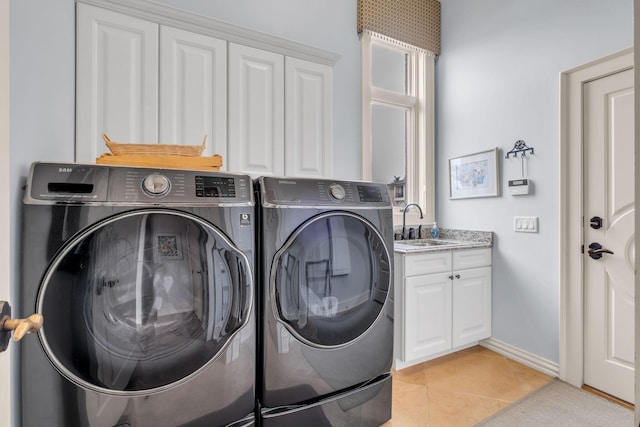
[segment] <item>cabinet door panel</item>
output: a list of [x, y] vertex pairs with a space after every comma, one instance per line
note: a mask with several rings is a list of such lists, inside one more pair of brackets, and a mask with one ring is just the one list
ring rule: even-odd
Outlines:
[[157, 141], [158, 70], [158, 25], [153, 23], [78, 2], [77, 9], [76, 154], [76, 162], [94, 162], [97, 157], [108, 150], [100, 134], [105, 133], [114, 141], [136, 143], [153, 143]]
[[471, 343], [491, 336], [491, 267], [485, 267], [476, 269], [453, 271], [457, 278], [453, 280], [453, 347]]
[[220, 154], [225, 161], [227, 156], [226, 149], [227, 130], [226, 121], [226, 86], [227, 54], [225, 41], [175, 28], [161, 26], [160, 31], [160, 117], [159, 125], [160, 143], [197, 145], [202, 142], [204, 135], [208, 135], [204, 155]]
[[448, 273], [410, 277], [406, 278], [404, 355], [403, 360], [408, 361], [446, 350], [451, 347], [451, 281]]
[[228, 170], [245, 172], [254, 175], [284, 175], [284, 56], [230, 43], [229, 48], [229, 125]]
[[285, 174], [292, 176], [303, 176], [316, 177], [331, 176], [332, 154], [332, 71], [331, 67], [294, 58], [286, 57], [285, 62]]

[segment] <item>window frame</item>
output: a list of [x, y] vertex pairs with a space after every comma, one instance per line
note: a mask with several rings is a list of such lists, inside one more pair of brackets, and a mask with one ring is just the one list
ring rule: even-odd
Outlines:
[[[361, 108], [362, 140], [362, 163], [361, 168], [363, 180], [372, 180], [372, 157], [371, 106], [375, 104], [407, 108], [406, 150], [405, 185], [406, 203], [418, 203], [423, 211], [424, 220], [420, 220], [418, 209], [413, 209], [407, 212], [407, 223], [429, 223], [435, 220], [435, 110], [434, 88], [435, 84], [435, 56], [427, 51], [376, 33], [366, 30], [361, 33], [361, 70], [362, 100]], [[403, 94], [373, 86], [371, 77], [372, 65], [372, 51], [374, 44], [403, 52], [407, 55], [407, 92]], [[403, 220], [402, 207], [394, 208], [393, 215], [394, 225], [401, 225]]]

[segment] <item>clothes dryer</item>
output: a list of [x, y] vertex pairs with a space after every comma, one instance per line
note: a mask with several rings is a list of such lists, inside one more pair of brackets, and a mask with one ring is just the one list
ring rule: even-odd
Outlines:
[[393, 243], [392, 210], [386, 184], [310, 179], [263, 177], [255, 181], [259, 201], [259, 341], [258, 395], [261, 425], [266, 427], [302, 425], [311, 426], [379, 426], [391, 418], [391, 367], [393, 351], [393, 320], [390, 293], [393, 279]]
[[24, 313], [40, 312], [45, 320], [37, 340], [25, 340], [21, 350], [22, 426], [29, 427], [103, 426], [107, 427], [210, 426], [254, 426], [255, 387], [254, 222], [255, 205], [251, 177], [240, 174], [76, 164], [33, 163], [29, 173], [23, 207], [21, 286], [21, 308]]

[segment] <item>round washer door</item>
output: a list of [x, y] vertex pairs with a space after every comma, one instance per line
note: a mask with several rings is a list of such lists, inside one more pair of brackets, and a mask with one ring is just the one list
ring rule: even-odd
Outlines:
[[363, 335], [383, 312], [383, 305], [387, 299], [391, 277], [390, 257], [381, 235], [369, 221], [355, 214], [343, 212], [331, 212], [314, 217], [299, 227], [275, 255], [271, 271], [270, 289], [273, 313], [298, 340], [315, 347], [328, 348], [346, 345]]
[[185, 380], [210, 363], [223, 351], [230, 340], [248, 321], [252, 304], [252, 277], [247, 257], [233, 245], [225, 235], [213, 225], [193, 215], [171, 210], [139, 210], [117, 215], [90, 227], [73, 237], [56, 256], [45, 275], [38, 296], [37, 307], [47, 321], [40, 335], [45, 352], [57, 369], [70, 380], [86, 388], [108, 393], [137, 394], [168, 387]]

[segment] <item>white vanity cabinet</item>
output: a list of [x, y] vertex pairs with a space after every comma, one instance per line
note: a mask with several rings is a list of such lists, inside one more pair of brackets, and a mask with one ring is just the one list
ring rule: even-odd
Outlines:
[[400, 369], [473, 344], [491, 335], [491, 248], [447, 251], [406, 253], [396, 253], [395, 262], [394, 318], [395, 326], [394, 350], [395, 358], [395, 368]]

